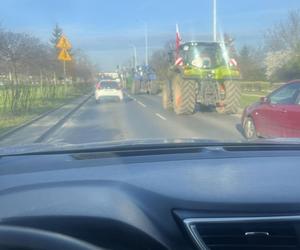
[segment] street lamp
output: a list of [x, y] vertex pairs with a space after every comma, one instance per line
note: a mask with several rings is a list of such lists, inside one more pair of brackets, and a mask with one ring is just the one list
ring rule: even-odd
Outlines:
[[134, 58], [134, 67], [136, 70], [137, 66], [137, 50], [135, 45], [132, 45]]
[[141, 20], [137, 20], [138, 23], [142, 23], [144, 24], [144, 28], [145, 44], [145, 65], [148, 66], [149, 62], [149, 40], [148, 31], [148, 27], [147, 23]]
[[216, 42], [217, 42], [217, 0], [212, 0], [213, 2], [213, 41]]
[[145, 26], [145, 63], [147, 67], [148, 65], [148, 60], [149, 62], [148, 55], [148, 27], [146, 23]]

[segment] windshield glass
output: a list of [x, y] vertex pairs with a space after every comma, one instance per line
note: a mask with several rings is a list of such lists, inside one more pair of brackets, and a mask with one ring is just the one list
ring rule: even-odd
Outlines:
[[202, 44], [190, 45], [188, 44], [183, 46], [182, 50], [183, 50], [182, 54], [184, 55], [184, 59], [187, 63], [199, 68], [207, 68], [205, 69], [217, 67], [219, 65], [224, 64], [224, 58], [220, 47], [219, 44]]
[[115, 82], [101, 82], [101, 88], [108, 89], [114, 89], [118, 88], [118, 84]]
[[42, 0], [2, 0], [0, 12], [0, 148], [31, 146], [27, 150], [41, 149], [45, 146], [96, 144], [114, 143], [119, 144], [180, 142], [185, 141], [246, 143], [268, 141], [273, 143], [300, 139], [300, 0], [272, 1], [250, 0], [192, 0], [184, 4], [179, 0], [112, 1], [82, 0], [74, 1]]

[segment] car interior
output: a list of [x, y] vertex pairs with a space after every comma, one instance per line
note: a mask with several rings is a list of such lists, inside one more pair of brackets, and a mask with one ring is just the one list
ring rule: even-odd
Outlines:
[[300, 0], [168, 0], [126, 0], [1, 0], [0, 11], [0, 250], [300, 250]]
[[299, 177], [299, 145], [295, 144], [276, 145], [272, 144], [201, 144], [180, 143], [124, 147], [121, 146], [101, 149], [15, 154], [1, 156], [0, 181], [0, 217], [0, 249], [140, 249], [214, 249], [300, 249], [300, 226]]

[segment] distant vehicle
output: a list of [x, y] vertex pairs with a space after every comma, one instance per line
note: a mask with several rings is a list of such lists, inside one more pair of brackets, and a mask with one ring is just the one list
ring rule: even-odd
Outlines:
[[95, 98], [97, 103], [102, 100], [104, 99], [111, 98], [116, 98], [120, 101], [122, 101], [124, 97], [123, 96], [123, 92], [117, 81], [109, 80], [105, 80], [98, 82], [96, 85], [95, 94]]
[[167, 110], [172, 110], [178, 115], [187, 115], [192, 114], [196, 111], [197, 102], [208, 107], [214, 107], [218, 113], [234, 114], [238, 112], [239, 108], [241, 93], [239, 87], [241, 76], [237, 66], [237, 62], [229, 54], [230, 46], [222, 43], [210, 42], [195, 42], [191, 41], [182, 44], [179, 48], [177, 58], [170, 52], [170, 65], [168, 77], [168, 81], [164, 82], [162, 94], [162, 107]]
[[102, 73], [104, 74], [99, 74], [98, 79], [100, 81], [109, 80], [113, 80], [119, 83], [121, 83], [121, 80], [118, 74], [116, 73]]
[[99, 75], [99, 81], [108, 80], [112, 80], [114, 79], [110, 76], [105, 75], [101, 75], [100, 77]]
[[273, 138], [300, 138], [300, 80], [296, 80], [288, 83], [273, 92], [266, 97], [262, 97], [260, 101], [251, 105], [245, 109], [242, 118], [242, 123], [244, 130], [245, 137], [249, 139], [255, 139], [256, 137]]
[[142, 93], [145, 94], [150, 94], [154, 95], [158, 93], [159, 89], [159, 88], [156, 81], [156, 75], [154, 71], [150, 66], [143, 65], [141, 66], [137, 66], [137, 67], [134, 71], [134, 80], [132, 84], [131, 94], [140, 94]]

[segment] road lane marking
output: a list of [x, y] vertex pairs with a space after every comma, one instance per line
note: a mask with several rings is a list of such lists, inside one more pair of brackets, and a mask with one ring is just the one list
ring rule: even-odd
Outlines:
[[128, 97], [129, 98], [135, 101], [137, 101], [137, 99], [131, 95], [127, 93], [125, 93]]
[[242, 116], [241, 114], [231, 114], [231, 116], [239, 118], [243, 117]]
[[147, 107], [145, 104], [137, 100], [136, 100], [138, 104], [145, 108]]
[[166, 118], [158, 113], [154, 114], [161, 119], [165, 121], [168, 120]]

